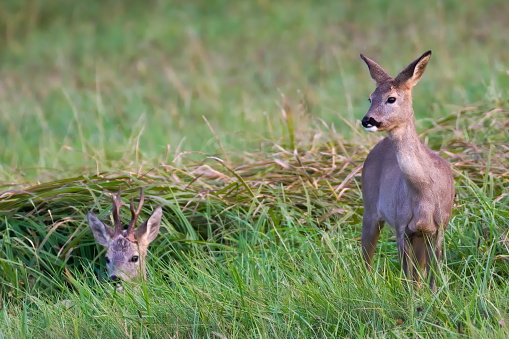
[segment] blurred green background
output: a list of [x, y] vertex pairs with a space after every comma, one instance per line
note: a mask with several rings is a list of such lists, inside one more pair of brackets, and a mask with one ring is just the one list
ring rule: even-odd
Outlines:
[[[61, 337], [221, 337], [236, 338], [409, 337], [508, 337], [509, 181], [508, 113], [509, 63], [509, 0], [304, 1], [4, 0], [0, 2], [0, 326], [0, 338]], [[382, 232], [373, 272], [366, 271], [360, 252], [362, 206], [360, 170], [367, 153], [383, 135], [365, 132], [359, 124], [369, 105], [367, 98], [376, 87], [358, 54], [364, 53], [394, 75], [430, 48], [434, 54], [413, 95], [420, 139], [450, 162], [455, 172], [457, 200], [444, 243], [444, 264], [439, 268], [437, 293], [407, 285], [400, 269], [393, 231]], [[161, 233], [150, 249], [148, 280], [132, 293], [115, 294], [105, 282], [104, 249], [95, 243], [85, 217], [91, 209], [107, 222], [112, 204], [108, 194], [121, 188], [124, 202], [137, 195], [140, 186], [146, 189], [147, 203], [140, 219], [145, 220], [156, 204], [165, 206]]]
[[[425, 76], [413, 92], [417, 118], [438, 118], [458, 107], [507, 99], [509, 50], [508, 0], [419, 1], [407, 2], [371, 0], [353, 1], [163, 1], [105, 0], [99, 1], [29, 0], [0, 2], [0, 127], [0, 174], [7, 183], [27, 179], [44, 180], [89, 171], [135, 168], [143, 164], [171, 163], [180, 151], [197, 151], [212, 154], [221, 152], [214, 133], [228, 153], [257, 151], [266, 140], [276, 140], [285, 132], [281, 111], [282, 95], [298, 110], [296, 128], [304, 129], [323, 120], [346, 138], [353, 138], [368, 107], [367, 97], [375, 87], [358, 53], [363, 53], [377, 61], [393, 75], [430, 48], [433, 56]], [[430, 120], [419, 120], [419, 127], [430, 125]]]

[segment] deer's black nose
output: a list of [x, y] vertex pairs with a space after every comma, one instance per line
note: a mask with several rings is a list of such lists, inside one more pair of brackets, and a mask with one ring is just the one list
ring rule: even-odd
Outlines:
[[111, 277], [110, 275], [110, 279], [115, 282], [119, 281], [121, 279], [117, 276], [115, 275], [112, 275]]
[[373, 117], [371, 117], [367, 118], [366, 115], [362, 120], [362, 126], [365, 128], [374, 127], [372, 126], [378, 127], [382, 124], [381, 123], [376, 121]]

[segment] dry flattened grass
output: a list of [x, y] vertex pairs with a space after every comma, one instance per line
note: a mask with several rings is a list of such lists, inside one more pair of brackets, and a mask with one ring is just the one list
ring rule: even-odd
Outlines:
[[[0, 194], [0, 212], [15, 218], [29, 218], [35, 214], [41, 215], [45, 210], [80, 211], [76, 206], [109, 205], [109, 199], [100, 199], [104, 192], [113, 192], [121, 188], [125, 196], [135, 195], [139, 186], [145, 186], [150, 197], [171, 194], [183, 206], [207, 201], [206, 197], [227, 207], [234, 205], [249, 205], [255, 200], [268, 204], [278, 198], [274, 194], [282, 194], [295, 205], [310, 203], [326, 209], [361, 208], [361, 197], [359, 187], [362, 164], [370, 148], [364, 140], [358, 144], [337, 138], [333, 141], [317, 146], [307, 146], [300, 142], [293, 151], [275, 143], [267, 151], [245, 154], [239, 163], [231, 164], [218, 157], [205, 157], [201, 163], [180, 159], [184, 165], [177, 167], [164, 165], [153, 168], [144, 173], [112, 172], [88, 176], [84, 175], [30, 186], [17, 190], [6, 191]], [[421, 138], [450, 162], [458, 177], [465, 174], [473, 182], [480, 185], [490, 176], [498, 183], [497, 200], [504, 198], [509, 179], [509, 128], [508, 110], [500, 108], [482, 112], [477, 108], [464, 108], [436, 122], [434, 126], [421, 134]]]
[[[355, 227], [361, 223], [362, 199], [360, 191], [360, 176], [364, 159], [375, 141], [372, 134], [357, 143], [346, 141], [334, 134], [327, 142], [310, 144], [297, 140], [295, 151], [288, 149], [281, 144], [273, 144], [259, 153], [244, 154], [240, 162], [230, 163], [218, 157], [207, 156], [200, 162], [191, 161], [184, 152], [175, 166], [165, 164], [139, 172], [107, 172], [88, 176], [84, 175], [29, 186], [0, 193], [0, 212], [4, 215], [0, 230], [5, 240], [0, 246], [4, 256], [0, 261], [5, 270], [11, 270], [12, 274], [6, 276], [3, 285], [15, 287], [19, 280], [30, 286], [35, 279], [46, 286], [54, 286], [46, 278], [43, 272], [65, 270], [79, 264], [73, 257], [83, 257], [93, 261], [98, 254], [85, 220], [85, 213], [92, 209], [105, 218], [109, 215], [111, 206], [110, 194], [121, 188], [124, 201], [138, 195], [138, 187], [145, 187], [147, 204], [142, 214], [148, 215], [152, 210], [151, 205], [163, 205], [167, 230], [158, 240], [168, 244], [180, 243], [178, 251], [186, 251], [187, 242], [204, 241], [210, 246], [230, 246], [230, 235], [245, 223], [254, 225], [258, 219], [270, 215], [278, 224], [290, 216], [300, 225], [322, 226], [337, 232], [340, 228], [355, 237]], [[481, 195], [500, 207], [507, 203], [509, 180], [508, 110], [496, 109], [483, 112], [478, 109], [463, 109], [442, 119], [420, 137], [450, 162], [456, 174], [458, 202], [457, 213], [467, 213], [459, 218], [468, 220], [479, 206], [476, 202], [477, 193], [489, 186], [490, 194]], [[19, 279], [14, 267], [26, 268], [25, 279]], [[506, 234], [501, 228], [496, 234]]]

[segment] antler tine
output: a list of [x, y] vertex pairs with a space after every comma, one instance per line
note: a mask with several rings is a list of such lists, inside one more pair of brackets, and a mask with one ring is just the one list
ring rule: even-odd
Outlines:
[[140, 188], [140, 201], [136, 210], [134, 208], [134, 198], [131, 198], [130, 205], [130, 209], [132, 217], [127, 230], [127, 236], [126, 238], [132, 242], [135, 242], [136, 240], [134, 236], [134, 230], [137, 220], [138, 217], [142, 209], [144, 202], [144, 192], [143, 188]]
[[114, 230], [114, 237], [115, 237], [119, 236], [122, 232], [122, 226], [120, 218], [120, 209], [122, 205], [121, 198], [121, 194], [120, 187], [119, 189], [116, 196], [112, 195], [113, 210]]

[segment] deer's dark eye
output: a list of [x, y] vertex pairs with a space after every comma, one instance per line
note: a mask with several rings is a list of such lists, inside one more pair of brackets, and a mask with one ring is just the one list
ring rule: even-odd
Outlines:
[[106, 255], [105, 260], [108, 265], [110, 262], [109, 256], [108, 258]]
[[391, 104], [396, 102], [396, 98], [394, 97], [390, 97], [386, 100], [388, 101], [386, 102]]
[[134, 256], [129, 260], [134, 263], [138, 261], [139, 259], [139, 257], [138, 256]]

